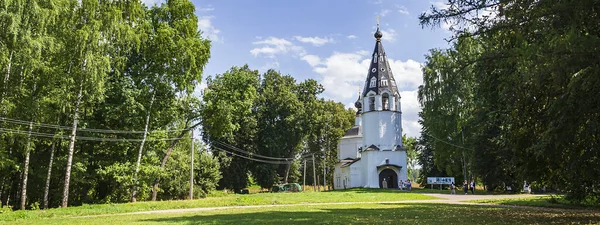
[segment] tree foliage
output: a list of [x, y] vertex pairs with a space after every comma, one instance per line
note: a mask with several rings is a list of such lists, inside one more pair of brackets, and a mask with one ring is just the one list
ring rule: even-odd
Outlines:
[[[434, 162], [438, 168], [455, 175], [456, 170], [448, 166], [453, 162], [439, 161], [438, 154], [448, 160], [456, 159], [452, 154], [457, 145], [468, 151], [466, 160], [474, 175], [480, 177], [489, 188], [508, 186], [521, 187], [524, 180], [564, 191], [569, 199], [580, 202], [587, 201], [597, 203], [600, 195], [598, 179], [598, 139], [599, 115], [600, 66], [596, 59], [600, 58], [600, 7], [596, 1], [449, 1], [446, 9], [435, 9], [420, 15], [422, 25], [431, 26], [448, 22], [453, 24], [453, 48], [440, 52], [436, 50], [431, 53], [424, 71], [424, 87], [420, 91], [421, 103], [424, 108], [422, 116], [424, 128], [431, 137], [426, 144], [432, 147]], [[446, 105], [462, 105], [467, 115], [456, 118], [456, 110]], [[440, 118], [450, 116], [448, 122], [463, 125], [445, 128]], [[465, 144], [456, 141], [460, 126], [464, 128]], [[454, 96], [463, 92], [472, 94], [471, 98], [457, 100]], [[435, 73], [444, 79], [440, 82], [429, 75], [431, 71], [447, 71]], [[466, 86], [449, 89], [452, 85]], [[437, 141], [448, 142], [445, 147]], [[435, 94], [440, 98], [429, 98]]]
[[[161, 199], [173, 199], [185, 197], [184, 190], [189, 184], [189, 162], [184, 162], [189, 154], [189, 128], [199, 119], [200, 100], [192, 94], [202, 77], [202, 73], [210, 55], [210, 41], [201, 37], [193, 4], [186, 0], [170, 0], [161, 5], [149, 8], [138, 1], [27, 0], [23, 1], [0, 1], [0, 26], [4, 29], [0, 34], [0, 102], [0, 197], [1, 205], [16, 205], [22, 199], [26, 206], [48, 200], [48, 207], [100, 202], [128, 202], [134, 182], [135, 167], [144, 128], [148, 126], [147, 142], [140, 158], [138, 199], [150, 199], [150, 188], [158, 177], [181, 177], [178, 181], [162, 181]], [[219, 165], [209, 153], [197, 154], [197, 196], [201, 196], [214, 189], [219, 176]], [[161, 168], [161, 159], [167, 158], [168, 148], [174, 153], [165, 166]], [[46, 179], [50, 185], [45, 193]]]

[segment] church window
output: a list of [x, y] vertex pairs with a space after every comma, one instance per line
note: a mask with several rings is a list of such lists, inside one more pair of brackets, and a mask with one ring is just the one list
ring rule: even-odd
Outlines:
[[384, 80], [386, 79], [382, 80], [381, 79], [381, 83], [380, 86], [384, 87], [388, 86], [388, 80]]
[[376, 52], [373, 57], [373, 63], [377, 63], [377, 59], [378, 57]]
[[375, 109], [375, 98], [376, 97], [373, 96], [369, 97], [369, 109], [370, 111], [374, 111]]
[[383, 110], [387, 110], [391, 109], [389, 107], [389, 95], [388, 93], [384, 93], [382, 96], [382, 104]]
[[370, 81], [370, 86], [368, 87], [372, 88], [376, 87], [376, 81], [377, 81], [376, 77], [372, 77]]
[[383, 66], [381, 69], [382, 72], [385, 72], [385, 68]]
[[372, 68], [371, 72], [372, 70], [372, 73], [374, 73], [378, 70], [376, 68]]

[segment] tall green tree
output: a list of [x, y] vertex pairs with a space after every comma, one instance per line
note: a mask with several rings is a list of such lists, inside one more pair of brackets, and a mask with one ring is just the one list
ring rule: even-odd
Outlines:
[[[249, 152], [256, 152], [256, 147], [255, 143], [257, 128], [257, 122], [255, 105], [258, 98], [258, 92], [260, 75], [257, 70], [251, 70], [247, 65], [240, 67], [232, 67], [228, 72], [207, 78], [207, 88], [204, 90], [202, 112], [202, 116], [203, 136], [206, 142], [209, 143], [215, 152], [219, 152], [216, 148], [230, 149], [231, 145]], [[222, 163], [221, 171], [223, 176], [219, 186], [222, 188], [230, 188], [237, 192], [248, 186], [248, 172], [251, 168], [251, 164], [248, 160], [236, 157], [230, 159], [226, 154], [220, 153], [220, 159]]]
[[[568, 198], [574, 201], [597, 201], [599, 193], [594, 187], [598, 185], [595, 178], [599, 172], [593, 165], [597, 164], [597, 133], [595, 129], [598, 118], [597, 109], [598, 95], [592, 94], [600, 85], [596, 75], [599, 69], [596, 59], [599, 53], [600, 30], [597, 25], [600, 20], [599, 7], [596, 1], [559, 2], [553, 1], [448, 1], [449, 8], [435, 9], [420, 15], [421, 23], [427, 26], [456, 21], [454, 39], [468, 36], [480, 43], [482, 51], [470, 60], [458, 60], [464, 69], [473, 71], [475, 84], [473, 92], [475, 96], [473, 117], [468, 130], [473, 133], [474, 165], [486, 182], [496, 185], [507, 185], [519, 187], [523, 180], [551, 186], [565, 191]], [[491, 166], [503, 169], [495, 170], [484, 169]], [[469, 50], [455, 48], [460, 54]]]

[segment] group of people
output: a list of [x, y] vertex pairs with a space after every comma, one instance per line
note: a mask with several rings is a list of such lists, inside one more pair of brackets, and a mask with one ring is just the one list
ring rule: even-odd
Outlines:
[[[470, 190], [473, 195], [474, 193], [475, 188], [475, 184], [474, 180], [471, 180], [470, 184], [467, 180], [464, 180], [463, 186], [464, 194], [467, 195], [469, 190]], [[456, 186], [454, 182], [451, 185], [451, 194], [456, 194]]]
[[403, 190], [405, 188], [409, 191], [413, 190], [412, 189], [412, 183], [410, 179], [408, 179], [405, 181], [400, 180], [398, 183], [398, 186], [400, 190]]
[[[409, 191], [411, 191], [412, 187], [412, 183], [410, 179], [408, 179], [405, 181], [400, 180], [398, 183], [398, 187], [401, 191], [402, 190], [405, 188]], [[389, 187], [388, 184], [387, 179], [384, 178], [382, 182], [382, 186], [383, 188], [387, 188]]]

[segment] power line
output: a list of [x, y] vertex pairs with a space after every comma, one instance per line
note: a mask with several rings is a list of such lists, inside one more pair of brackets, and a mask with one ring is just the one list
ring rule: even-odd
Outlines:
[[266, 156], [261, 155], [246, 151], [234, 146], [223, 142], [217, 141], [212, 141], [215, 143], [226, 147], [230, 149], [231, 150], [246, 154], [247, 155], [261, 158], [275, 160], [295, 160], [295, 158], [282, 158]]
[[456, 145], [445, 141], [434, 136], [430, 134], [425, 133], [425, 135], [427, 135], [439, 141], [452, 146], [464, 149], [470, 150], [474, 150], [475, 149], [465, 147], [463, 146]]
[[[49, 133], [36, 132], [32, 131], [31, 132], [27, 131], [19, 130], [4, 128], [0, 128], [0, 133], [8, 133], [26, 135], [30, 135], [35, 137], [54, 138], [66, 139], [70, 139], [70, 135], [57, 135]], [[94, 141], [117, 142], [140, 142], [144, 139], [134, 139], [112, 138], [103, 138], [93, 137], [79, 136], [75, 136], [76, 140]], [[163, 138], [161, 139], [146, 139], [147, 142], [154, 141], [171, 141], [180, 139], [184, 138]]]
[[[127, 134], [143, 134], [145, 131], [138, 131], [132, 130], [134, 131], [118, 130], [103, 129], [85, 128], [77, 128], [77, 131], [87, 132], [94, 133], [104, 133]], [[41, 127], [46, 128], [64, 130], [72, 130], [72, 127], [68, 126], [63, 126], [54, 124], [50, 124], [40, 123], [34, 122], [33, 125], [37, 127]], [[26, 121], [1, 117], [0, 116], [0, 121], [4, 121], [8, 123], [22, 125], [29, 125], [30, 121]], [[156, 130], [148, 131], [148, 133], [157, 132], [168, 132], [166, 133], [184, 131], [190, 129], [178, 129], [176, 130]]]
[[254, 161], [259, 162], [270, 164], [291, 164], [294, 162], [292, 161], [272, 161], [259, 159], [253, 158], [247, 156], [236, 154], [236, 153], [225, 150], [218, 147], [213, 146], [213, 148], [211, 149], [215, 150], [222, 151], [233, 155], [239, 157]]

